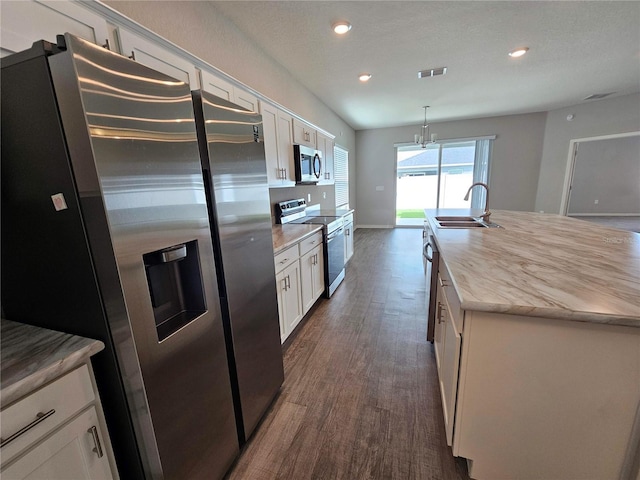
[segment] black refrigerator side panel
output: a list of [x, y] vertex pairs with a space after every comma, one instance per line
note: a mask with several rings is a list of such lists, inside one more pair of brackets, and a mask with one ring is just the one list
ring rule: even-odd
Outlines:
[[94, 356], [92, 362], [120, 474], [124, 478], [144, 478], [143, 471], [112, 340], [87, 240], [56, 102], [46, 57], [43, 56], [2, 68], [2, 119], [1, 232], [2, 270], [1, 277], [2, 309], [7, 319], [102, 340], [106, 349]]

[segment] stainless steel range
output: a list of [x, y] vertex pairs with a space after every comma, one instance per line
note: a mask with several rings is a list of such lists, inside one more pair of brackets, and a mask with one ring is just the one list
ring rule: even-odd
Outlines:
[[344, 229], [342, 216], [319, 215], [322, 211], [314, 210], [307, 210], [304, 198], [276, 203], [276, 218], [279, 223], [284, 224], [290, 223], [295, 224], [322, 224], [323, 230], [325, 269], [325, 296], [329, 299], [345, 277], [345, 248]]

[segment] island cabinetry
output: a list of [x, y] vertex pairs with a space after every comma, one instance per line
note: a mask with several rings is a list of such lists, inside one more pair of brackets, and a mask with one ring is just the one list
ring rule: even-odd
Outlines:
[[544, 478], [573, 478], [618, 479], [624, 465], [630, 461], [629, 450], [636, 413], [640, 405], [640, 328], [473, 311], [466, 313], [453, 448], [454, 455], [470, 459], [470, 476], [480, 479], [505, 478], [537, 479]]
[[317, 130], [310, 125], [294, 117], [292, 125], [293, 129], [293, 143], [307, 146], [313, 148], [317, 148]]
[[325, 288], [324, 277], [324, 263], [322, 243], [322, 233], [318, 233], [300, 243], [300, 265], [302, 281], [301, 286], [303, 309], [305, 313], [312, 307], [315, 302], [323, 293]]
[[439, 269], [438, 278], [436, 309], [436, 319], [434, 341], [445, 427], [447, 443], [450, 447], [453, 443], [454, 421], [462, 339], [463, 316], [457, 296], [452, 286], [450, 276], [445, 265], [441, 264]]
[[104, 437], [103, 424], [96, 408], [96, 399], [87, 365], [85, 364], [8, 406], [0, 411], [0, 425], [2, 440], [2, 477], [7, 479], [40, 478], [108, 479], [113, 478], [109, 460], [108, 438]]
[[260, 110], [263, 120], [264, 141], [268, 184], [270, 188], [295, 186], [295, 171], [293, 153], [292, 116], [268, 103], [260, 101]]

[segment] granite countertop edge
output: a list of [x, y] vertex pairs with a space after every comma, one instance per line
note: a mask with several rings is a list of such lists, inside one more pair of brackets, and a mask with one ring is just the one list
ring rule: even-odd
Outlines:
[[289, 225], [276, 225], [272, 226], [272, 235], [274, 250], [274, 255], [276, 255], [287, 248], [296, 244], [308, 237], [322, 230], [322, 225], [291, 224]]
[[105, 349], [103, 342], [96, 340], [2, 319], [2, 341], [0, 373], [0, 407], [4, 408], [41, 387], [86, 363], [91, 356]]
[[[610, 312], [589, 310], [587, 302], [579, 305], [570, 286], [565, 287], [571, 299], [571, 304], [563, 304], [541, 294], [540, 298], [524, 302], [514, 296], [512, 301], [504, 297], [507, 293], [502, 292], [502, 298], [487, 299], [487, 285], [491, 283], [490, 278], [478, 275], [479, 271], [488, 271], [487, 265], [491, 262], [491, 253], [487, 251], [487, 259], [474, 259], [475, 264], [467, 271], [460, 261], [461, 250], [468, 245], [481, 243], [476, 252], [483, 250], [486, 240], [479, 235], [490, 235], [497, 229], [478, 229], [486, 232], [471, 232], [464, 230], [438, 229], [434, 219], [435, 215], [446, 215], [450, 212], [442, 208], [439, 210], [424, 210], [442, 258], [448, 267], [453, 286], [460, 301], [462, 310], [517, 315], [579, 322], [640, 328], [640, 316], [634, 314], [632, 301], [628, 301], [630, 294], [622, 301], [623, 307], [609, 307]], [[503, 220], [506, 228], [500, 233], [510, 235], [509, 231], [513, 229], [514, 243], [510, 244], [513, 254], [513, 247], [527, 239], [516, 227], [521, 220], [531, 215], [534, 223], [542, 219], [553, 227], [556, 221], [564, 227], [566, 222], [572, 222], [569, 226], [575, 226], [577, 231], [587, 228], [593, 231], [593, 236], [621, 235], [630, 243], [640, 243], [640, 235], [629, 232], [615, 231], [592, 224], [585, 225], [586, 222], [557, 215], [522, 212], [496, 211], [495, 220], [498, 224]], [[503, 267], [502, 275], [524, 275], [521, 266], [512, 270]], [[604, 296], [616, 302], [620, 300], [615, 294], [615, 286], [611, 286]], [[561, 272], [556, 280], [557, 286], [562, 284], [565, 273]], [[462, 210], [450, 210], [452, 215], [465, 215]], [[473, 217], [482, 212], [465, 210]], [[561, 240], [557, 247], [566, 256]], [[629, 262], [637, 261], [632, 250]], [[453, 263], [448, 261], [447, 255], [456, 257]], [[494, 287], [501, 287], [499, 277]], [[482, 282], [474, 281], [473, 278], [481, 278]], [[517, 221], [510, 225], [513, 216]], [[445, 242], [453, 242], [453, 248]], [[556, 242], [559, 231], [555, 230]], [[529, 244], [522, 248], [532, 248]], [[594, 286], [594, 290], [602, 286]], [[626, 278], [626, 284], [631, 279]]]

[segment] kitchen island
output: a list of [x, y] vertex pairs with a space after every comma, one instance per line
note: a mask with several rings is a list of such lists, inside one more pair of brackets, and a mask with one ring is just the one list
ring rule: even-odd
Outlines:
[[435, 217], [470, 214], [468, 210], [427, 210], [427, 217], [440, 256], [435, 345], [448, 441], [455, 455], [468, 459], [471, 478], [483, 479], [504, 478], [588, 478], [599, 479], [638, 478], [640, 423], [640, 235], [599, 226], [566, 217], [523, 212], [495, 211], [490, 219], [502, 228], [441, 228]]

